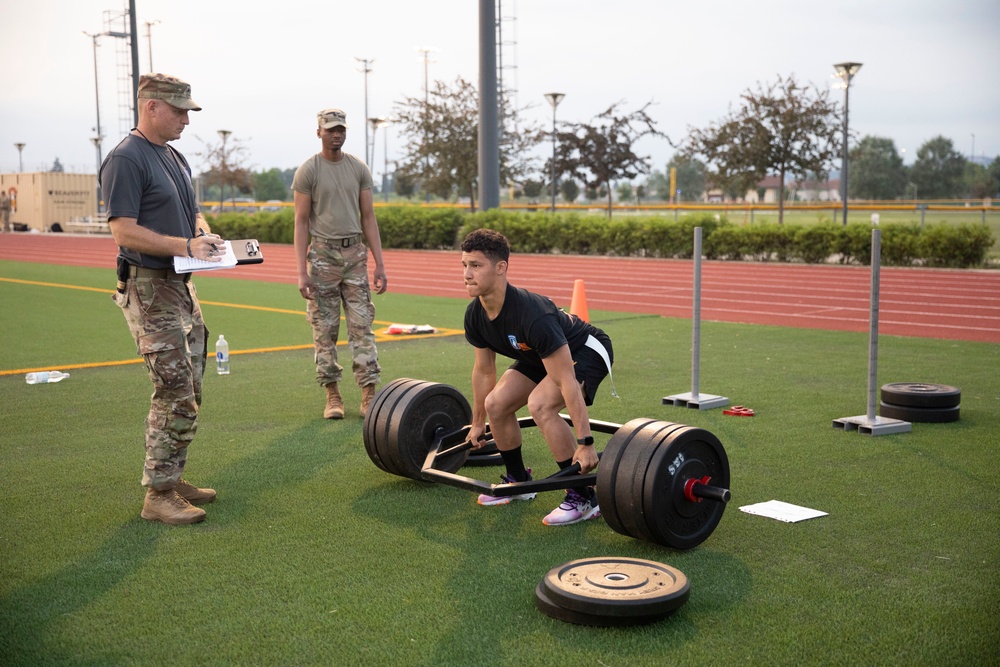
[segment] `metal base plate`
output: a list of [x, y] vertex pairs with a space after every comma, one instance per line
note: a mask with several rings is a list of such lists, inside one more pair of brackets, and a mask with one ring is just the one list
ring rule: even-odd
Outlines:
[[871, 420], [865, 415], [861, 415], [832, 420], [832, 426], [846, 431], [857, 430], [860, 434], [872, 436], [911, 432], [913, 427], [910, 422], [878, 416]]
[[677, 407], [686, 407], [694, 409], [705, 410], [719, 407], [723, 407], [729, 404], [729, 399], [725, 397], [701, 393], [697, 394], [687, 392], [664, 397], [661, 402], [665, 405], [673, 405]]

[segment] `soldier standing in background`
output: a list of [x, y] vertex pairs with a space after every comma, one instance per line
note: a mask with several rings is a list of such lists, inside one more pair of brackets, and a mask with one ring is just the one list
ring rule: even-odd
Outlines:
[[291, 187], [294, 192], [294, 241], [299, 291], [307, 301], [307, 315], [313, 330], [317, 382], [327, 391], [324, 419], [344, 418], [344, 404], [339, 389], [343, 368], [338, 362], [337, 346], [340, 324], [340, 307], [343, 303], [355, 380], [362, 391], [359, 413], [363, 418], [375, 393], [381, 374], [372, 327], [375, 313], [369, 282], [367, 259], [369, 249], [375, 262], [374, 287], [378, 294], [385, 293], [387, 284], [378, 226], [373, 206], [371, 172], [364, 162], [342, 150], [346, 137], [346, 114], [339, 109], [327, 109], [318, 113], [317, 136], [321, 139], [322, 151], [306, 160], [297, 170]]

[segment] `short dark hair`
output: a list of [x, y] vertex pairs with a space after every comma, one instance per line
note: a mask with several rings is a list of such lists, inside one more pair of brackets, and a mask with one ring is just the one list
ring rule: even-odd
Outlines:
[[494, 230], [482, 228], [469, 233], [462, 243], [461, 248], [462, 252], [471, 252], [480, 251], [493, 263], [504, 261], [509, 263], [510, 247], [508, 240], [504, 235]]

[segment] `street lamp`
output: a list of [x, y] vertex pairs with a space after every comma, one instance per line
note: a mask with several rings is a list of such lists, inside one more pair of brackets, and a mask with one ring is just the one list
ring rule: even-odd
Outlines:
[[[218, 133], [222, 140], [221, 157], [221, 165], [222, 171], [220, 193], [219, 213], [223, 212], [225, 188], [227, 177], [227, 166], [226, 143], [228, 136], [230, 136], [232, 132], [227, 130], [218, 130]], [[232, 205], [236, 205], [234, 201]]]
[[[356, 62], [362, 63], [362, 73], [364, 73], [364, 85], [365, 107], [364, 111], [366, 120], [368, 117], [368, 74], [373, 70], [370, 66], [374, 61], [374, 59], [355, 58]], [[369, 146], [368, 125], [365, 123], [365, 164], [370, 165], [374, 157], [373, 153], [369, 156]]]
[[155, 71], [153, 67], [152, 44], [152, 39], [151, 30], [152, 26], [160, 23], [159, 19], [152, 21], [145, 21], [144, 23], [146, 27], [146, 35], [148, 43], [149, 60], [151, 73]]
[[841, 182], [843, 217], [843, 225], [847, 226], [848, 202], [848, 138], [849, 88], [852, 77], [862, 68], [862, 63], [848, 62], [834, 64], [837, 77], [843, 81], [845, 93], [843, 129], [844, 139], [841, 176]]
[[552, 212], [555, 213], [556, 191], [557, 188], [556, 179], [556, 110], [558, 105], [565, 96], [563, 93], [547, 93], [544, 95], [552, 107], [553, 114], [552, 139], [553, 150], [551, 168], [551, 204]]
[[[384, 202], [388, 202], [387, 142], [387, 127], [383, 132], [384, 154], [384, 162], [382, 180], [382, 189]], [[372, 155], [373, 161], [375, 154], [375, 144], [377, 133], [377, 129], [381, 126], [386, 126], [392, 122], [390, 118], [382, 117], [375, 117], [367, 119], [372, 128]]]
[[26, 144], [24, 143], [14, 143], [15, 147], [19, 150], [19, 172], [23, 172], [23, 168], [22, 151]]

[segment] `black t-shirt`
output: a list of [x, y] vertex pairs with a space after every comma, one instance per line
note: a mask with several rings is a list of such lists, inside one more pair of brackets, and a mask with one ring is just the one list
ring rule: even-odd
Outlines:
[[[195, 235], [196, 200], [191, 182], [191, 170], [186, 160], [180, 153], [168, 146], [156, 146], [140, 136], [129, 135], [110, 152], [101, 167], [100, 181], [108, 218], [121, 217], [135, 218], [140, 226], [168, 236], [190, 238]], [[172, 267], [172, 258], [143, 254], [121, 246], [118, 253], [132, 264], [157, 269]]]
[[548, 298], [508, 284], [503, 306], [498, 316], [492, 322], [477, 297], [467, 307], [464, 322], [466, 339], [473, 347], [490, 349], [500, 354], [523, 362], [542, 367], [542, 360], [552, 354], [562, 346], [568, 344], [572, 355], [584, 347], [589, 336], [601, 333], [597, 328], [573, 315], [568, 314], [561, 310]]

